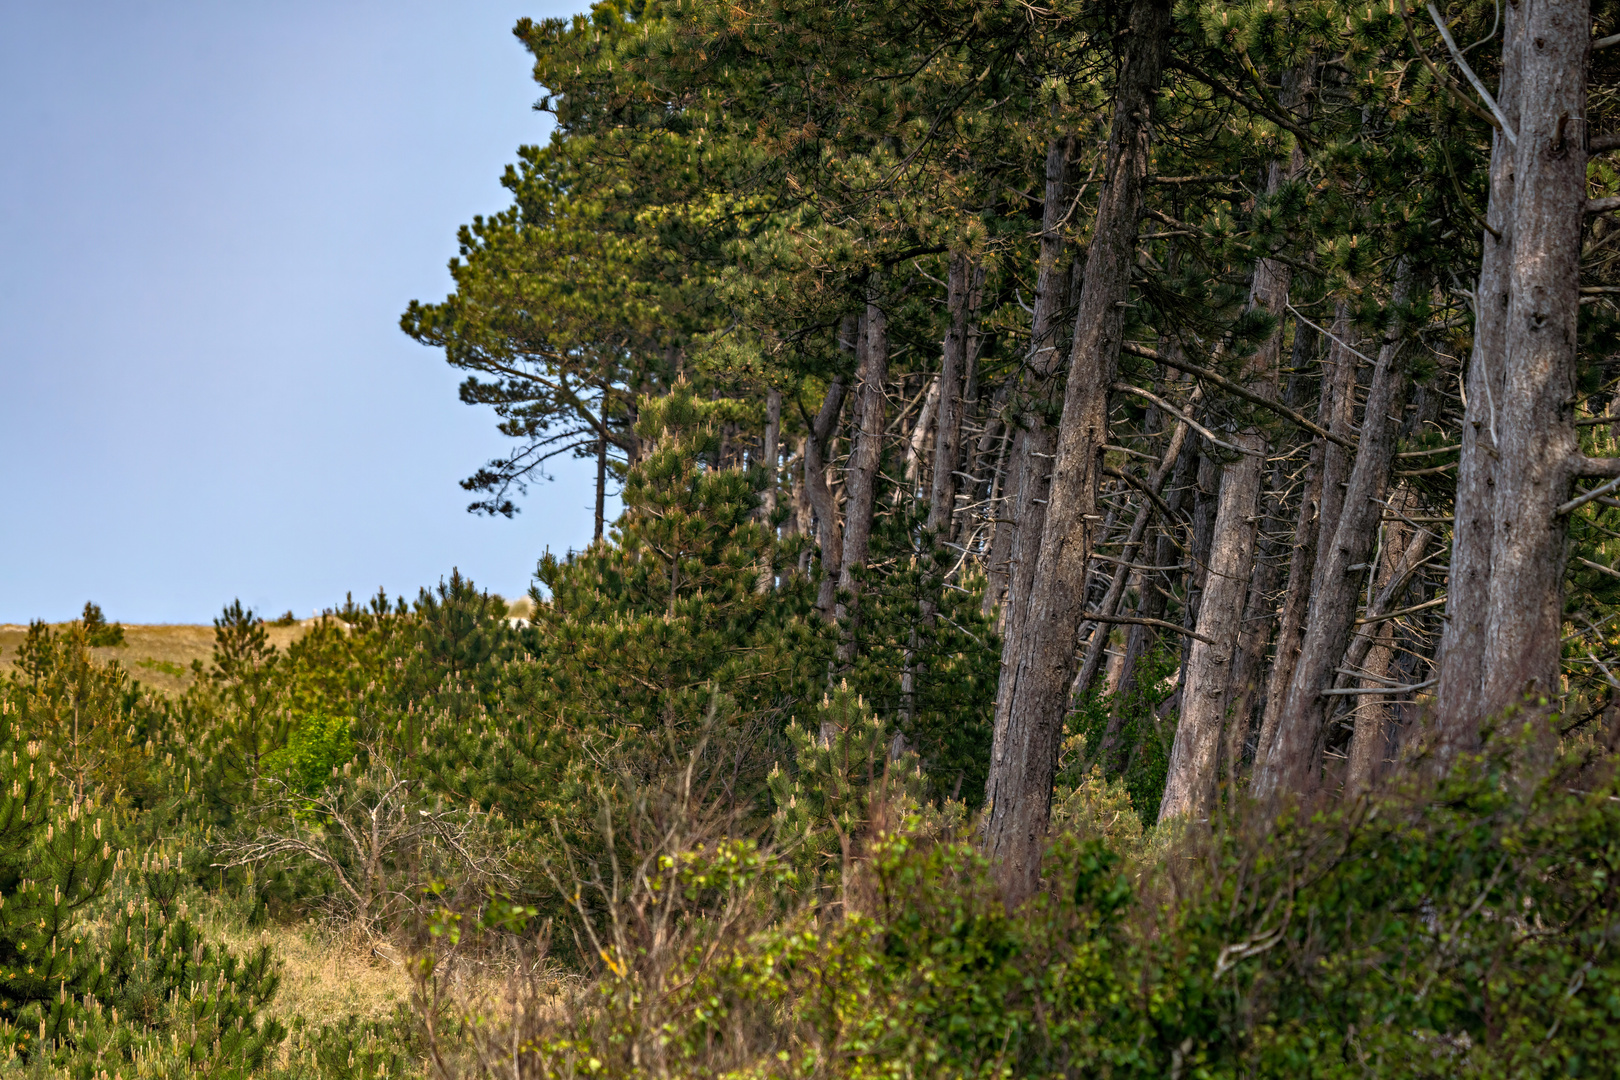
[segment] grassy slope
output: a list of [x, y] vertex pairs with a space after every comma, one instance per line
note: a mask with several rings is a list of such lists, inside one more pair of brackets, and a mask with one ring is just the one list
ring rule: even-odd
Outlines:
[[[209, 663], [215, 632], [211, 625], [125, 625], [126, 646], [94, 649], [95, 656], [104, 661], [117, 660], [143, 687], [166, 693], [178, 693], [188, 686], [192, 678], [190, 667], [193, 660]], [[0, 625], [0, 676], [14, 669], [16, 653], [26, 634], [26, 627], [15, 624]], [[266, 626], [271, 643], [283, 650], [307, 630], [307, 622], [286, 627]]]

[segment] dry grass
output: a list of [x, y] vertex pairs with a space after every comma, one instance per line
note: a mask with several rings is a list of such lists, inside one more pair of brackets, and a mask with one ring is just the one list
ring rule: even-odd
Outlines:
[[[144, 688], [177, 695], [192, 682], [191, 664], [196, 659], [207, 665], [211, 657], [215, 629], [210, 625], [124, 625], [126, 645], [113, 648], [99, 648], [91, 651], [102, 661], [118, 660]], [[26, 634], [26, 626], [14, 624], [0, 625], [0, 676], [14, 670], [17, 651]], [[305, 633], [313, 619], [285, 627], [266, 625], [270, 642], [282, 650]]]
[[[405, 950], [380, 939], [367, 940], [348, 929], [320, 919], [256, 930], [245, 927], [226, 904], [202, 905], [201, 921], [209, 935], [242, 956], [268, 943], [281, 967], [282, 983], [268, 1012], [289, 1025], [295, 1016], [315, 1026], [352, 1015], [362, 1020], [384, 1020], [394, 1015], [399, 1005], [410, 1003], [414, 985], [408, 966], [412, 959]], [[503, 1015], [514, 969], [510, 957], [478, 959], [454, 956], [440, 966], [440, 977], [447, 979], [458, 1002], [477, 1003], [487, 1015]]]
[[374, 947], [356, 941], [352, 936], [313, 922], [254, 931], [222, 921], [209, 929], [235, 951], [244, 954], [262, 943], [269, 943], [282, 966], [282, 983], [270, 1010], [285, 1023], [298, 1016], [315, 1025], [353, 1015], [365, 1020], [383, 1020], [393, 1015], [398, 1005], [409, 1002], [413, 984], [401, 953], [385, 945]]

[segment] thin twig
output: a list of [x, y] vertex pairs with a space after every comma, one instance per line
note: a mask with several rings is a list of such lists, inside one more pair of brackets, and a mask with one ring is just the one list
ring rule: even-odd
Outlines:
[[1427, 9], [1442, 37], [1454, 61], [1481, 96], [1497, 120], [1503, 133], [1512, 145], [1517, 146], [1517, 137], [1500, 107], [1483, 83], [1466, 61], [1445, 24], [1443, 18], [1432, 1], [1427, 4]]

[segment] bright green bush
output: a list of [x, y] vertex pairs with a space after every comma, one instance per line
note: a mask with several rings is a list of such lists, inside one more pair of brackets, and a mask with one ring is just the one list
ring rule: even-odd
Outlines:
[[346, 717], [313, 713], [302, 718], [291, 733], [286, 746], [265, 756], [263, 767], [266, 774], [279, 778], [292, 789], [303, 794], [312, 794], [328, 783], [334, 770], [355, 759], [357, 747], [351, 733], [351, 721]]

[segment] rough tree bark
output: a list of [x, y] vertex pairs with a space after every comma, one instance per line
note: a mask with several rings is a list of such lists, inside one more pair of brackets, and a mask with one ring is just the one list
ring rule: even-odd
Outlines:
[[1117, 368], [1151, 145], [1151, 115], [1169, 45], [1170, 0], [1132, 0], [1108, 146], [1107, 183], [1100, 198], [1080, 296], [1049, 503], [1025, 620], [1032, 632], [1008, 638], [1014, 651], [1005, 652], [987, 789], [986, 844], [1006, 904], [1019, 904], [1038, 889], [1041, 850], [1048, 824], [1056, 757], [1076, 665], [1075, 638], [1084, 614], [1084, 589], [1097, 519], [1096, 498], [1107, 426], [1109, 392]]
[[1330, 702], [1322, 693], [1331, 687], [1350, 640], [1358, 602], [1359, 586], [1375, 543], [1409, 383], [1409, 372], [1400, 311], [1409, 301], [1412, 287], [1412, 264], [1401, 261], [1390, 300], [1396, 312], [1376, 360], [1355, 458], [1332, 541], [1322, 543], [1304, 640], [1271, 744], [1263, 748], [1264, 758], [1257, 761], [1251, 790], [1256, 798], [1266, 802], [1284, 794], [1310, 794], [1318, 785]]
[[935, 428], [941, 392], [941, 380], [937, 375], [925, 389], [921, 408], [905, 440], [904, 485], [896, 485], [891, 497], [897, 506], [903, 499], [919, 497], [924, 486], [931, 488], [931, 478], [924, 478], [923, 469], [925, 459], [931, 462], [934, 455], [929, 452], [929, 439]]
[[1222, 468], [1212, 541], [1197, 626], [1200, 638], [1192, 640], [1183, 674], [1180, 713], [1159, 814], [1160, 822], [1176, 817], [1207, 818], [1214, 797], [1223, 717], [1230, 688], [1231, 660], [1236, 646], [1251, 568], [1257, 524], [1255, 517], [1261, 482], [1265, 440], [1257, 431], [1246, 431], [1235, 436], [1235, 444], [1248, 451]]
[[1057, 432], [1049, 417], [1055, 404], [1064, 354], [1058, 339], [1058, 321], [1069, 286], [1069, 268], [1063, 261], [1065, 241], [1061, 226], [1067, 203], [1069, 159], [1074, 144], [1071, 136], [1050, 140], [1046, 161], [1043, 214], [1031, 324], [1031, 343], [1025, 366], [1020, 421], [1014, 433], [1004, 479], [1005, 492], [993, 542], [987, 603], [1004, 603], [1003, 634], [1011, 641], [1024, 607], [1042, 533]]
[[[1504, 358], [1514, 226], [1515, 175], [1514, 148], [1502, 131], [1494, 134], [1490, 170], [1490, 187], [1480, 273], [1474, 292], [1474, 338], [1465, 387], [1466, 402], [1460, 452], [1445, 620], [1441, 643], [1435, 719], [1436, 764], [1440, 766], [1476, 746], [1480, 722], [1486, 712], [1484, 693], [1486, 633], [1492, 560], [1494, 500], [1498, 453], [1496, 416], [1504, 395]], [[1522, 5], [1504, 6], [1502, 68], [1496, 102], [1511, 127], [1519, 126], [1520, 75], [1524, 12]]]
[[[1358, 701], [1353, 709], [1354, 725], [1344, 784], [1345, 795], [1352, 796], [1368, 789], [1381, 775], [1398, 748], [1395, 697], [1373, 693]], [[1399, 607], [1408, 587], [1407, 573], [1422, 559], [1431, 535], [1428, 531], [1407, 526], [1398, 519], [1388, 522], [1376, 583], [1381, 595], [1388, 593], [1390, 606]], [[1362, 672], [1358, 688], [1370, 690], [1390, 685], [1397, 625], [1391, 619], [1368, 625], [1360, 634], [1368, 639], [1366, 658], [1352, 667]], [[1419, 506], [1416, 498], [1410, 491], [1391, 500], [1409, 514]]]
[[[1289, 545], [1284, 543], [1279, 532], [1268, 531], [1268, 522], [1281, 526], [1291, 457], [1279, 454], [1263, 487], [1256, 549], [1247, 601], [1231, 673], [1232, 683], [1230, 718], [1223, 755], [1226, 782], [1235, 789], [1240, 781], [1249, 738], [1265, 672], [1266, 650], [1278, 619], [1277, 592]], [[1283, 400], [1289, 407], [1298, 408], [1304, 396], [1306, 378], [1300, 374], [1301, 343], [1296, 338], [1293, 368]]]
[[1506, 319], [1503, 393], [1497, 401], [1497, 449], [1488, 615], [1485, 626], [1482, 719], [1497, 716], [1522, 701], [1537, 722], [1558, 706], [1564, 574], [1567, 560], [1567, 516], [1557, 513], [1577, 475], [1612, 472], [1615, 461], [1589, 462], [1580, 455], [1575, 426], [1580, 247], [1586, 206], [1586, 114], [1591, 25], [1585, 0], [1520, 0], [1523, 33], [1514, 173], [1513, 232]]

